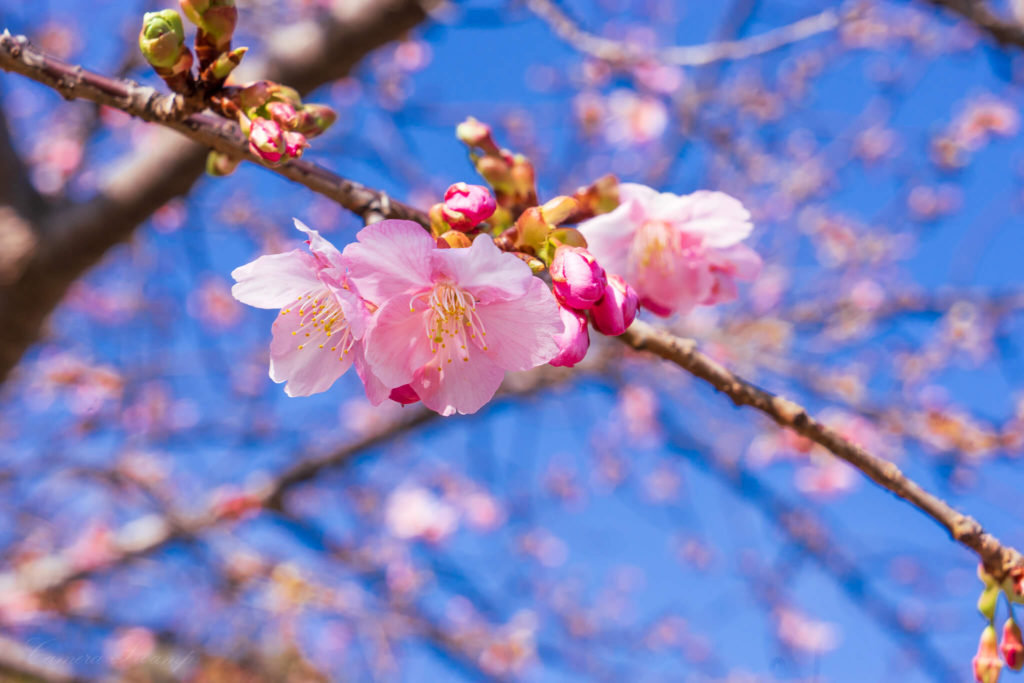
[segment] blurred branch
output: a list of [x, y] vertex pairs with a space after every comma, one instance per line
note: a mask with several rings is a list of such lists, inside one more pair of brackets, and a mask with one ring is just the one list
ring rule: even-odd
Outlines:
[[707, 43], [693, 46], [674, 46], [652, 50], [639, 46], [598, 36], [583, 29], [552, 0], [527, 0], [527, 7], [548, 24], [558, 36], [582, 53], [616, 64], [636, 64], [650, 59], [670, 65], [694, 67], [722, 61], [736, 61], [767, 53], [820, 34], [835, 30], [843, 20], [836, 10], [830, 9], [787, 25], [745, 39]]
[[931, 4], [948, 10], [958, 15], [992, 37], [1002, 46], [1013, 45], [1024, 48], [1024, 26], [1013, 20], [1001, 18], [990, 9], [984, 0], [925, 0]]
[[[113, 165], [117, 170], [95, 198], [81, 204], [49, 211], [32, 224], [34, 234], [47, 236], [29, 249], [29, 254], [16, 279], [6, 283], [0, 280], [0, 329], [5, 330], [0, 342], [0, 382], [4, 381], [29, 346], [36, 341], [50, 312], [58, 305], [71, 283], [94, 265], [112, 247], [128, 238], [141, 223], [167, 202], [188, 192], [203, 172], [207, 148], [185, 142], [170, 131], [149, 137], [144, 147]], [[347, 74], [368, 52], [395, 39], [425, 20], [434, 0], [349, 0], [342, 11], [322, 17], [320, 21], [281, 28], [269, 47], [271, 58], [263, 65], [262, 76], [287, 84], [304, 93]], [[40, 61], [41, 53], [5, 33], [0, 41], [0, 69], [18, 71], [52, 87], [66, 96], [83, 92], [97, 96], [92, 101], [125, 110], [128, 102], [116, 93], [128, 83], [139, 93], [139, 86], [115, 79], [106, 79], [48, 57]], [[236, 157], [246, 158], [248, 151], [238, 147], [236, 131], [206, 124], [210, 117], [201, 117], [198, 122], [176, 121], [174, 125], [201, 144], [232, 151]], [[347, 195], [353, 204], [361, 201], [391, 206], [382, 192], [370, 197], [358, 186], [328, 187], [314, 168], [301, 164], [292, 166], [285, 176], [339, 196]], [[166, 97], [141, 109], [156, 111], [173, 103]], [[113, 93], [104, 93], [102, 86], [113, 86]], [[126, 106], [109, 105], [105, 98]]]
[[59, 657], [50, 654], [38, 647], [32, 648], [15, 640], [0, 635], [0, 679], [11, 681], [37, 681], [43, 683], [72, 683], [80, 680], [71, 673], [70, 669]]
[[670, 432], [667, 443], [671, 450], [710, 473], [734, 489], [740, 495], [759, 507], [764, 517], [833, 578], [851, 601], [878, 622], [881, 627], [905, 642], [918, 658], [917, 664], [930, 670], [939, 680], [954, 681], [959, 678], [956, 669], [930, 641], [926, 634], [908, 628], [899, 610], [893, 607], [860, 569], [854, 560], [843, 552], [843, 546], [832, 541], [823, 523], [810, 512], [784, 499], [736, 460], [729, 460], [716, 453], [714, 446]]
[[812, 417], [805, 408], [785, 398], [768, 392], [736, 375], [699, 351], [695, 341], [674, 336], [638, 320], [619, 338], [634, 349], [650, 352], [672, 362], [710, 384], [731, 398], [736, 405], [753, 407], [783, 426], [809, 439], [855, 467], [882, 487], [913, 505], [947, 529], [953, 539], [974, 551], [990, 573], [999, 580], [1006, 578], [1013, 569], [1024, 567], [1024, 558], [1017, 550], [1003, 545], [974, 519], [961, 513], [911, 480], [893, 463], [870, 453]]

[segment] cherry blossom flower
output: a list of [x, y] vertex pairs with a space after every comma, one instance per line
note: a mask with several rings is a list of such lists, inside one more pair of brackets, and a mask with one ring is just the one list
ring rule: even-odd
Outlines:
[[564, 330], [554, 297], [544, 283], [533, 276], [528, 266], [515, 256], [499, 251], [489, 236], [479, 235], [467, 249], [438, 249], [434, 240], [417, 223], [400, 220], [387, 220], [364, 228], [343, 252], [351, 281], [366, 299], [378, 306], [366, 334], [366, 359], [375, 374], [389, 388], [408, 384], [426, 406], [444, 415], [475, 412], [493, 396], [507, 371], [526, 370], [550, 361], [559, 351], [553, 336]]
[[394, 537], [404, 539], [420, 538], [433, 542], [440, 542], [457, 529], [459, 516], [457, 510], [425, 488], [415, 486], [399, 487], [388, 497], [385, 513], [387, 527]]
[[233, 296], [243, 303], [260, 308], [281, 308], [281, 313], [273, 324], [270, 351], [270, 378], [276, 382], [286, 382], [285, 391], [290, 396], [306, 396], [325, 391], [354, 364], [365, 385], [368, 398], [375, 404], [386, 399], [388, 391], [365, 366], [361, 340], [365, 334], [370, 314], [365, 303], [345, 276], [341, 253], [318, 233], [296, 220], [296, 227], [309, 236], [309, 252], [297, 249], [285, 253], [263, 256], [234, 270], [232, 275], [236, 282], [232, 289]]
[[589, 249], [608, 272], [621, 274], [635, 289], [642, 305], [659, 315], [690, 312], [696, 305], [711, 305], [732, 300], [737, 297], [736, 280], [754, 280], [760, 270], [761, 260], [753, 250], [739, 243], [751, 233], [750, 213], [735, 198], [720, 192], [700, 191], [684, 196], [658, 192], [643, 185], [625, 183], [620, 186], [621, 205], [610, 213], [600, 215], [583, 223], [579, 230], [587, 239]]
[[572, 367], [583, 360], [590, 346], [587, 317], [576, 310], [559, 305], [559, 311], [565, 330], [554, 338], [560, 350], [558, 354], [550, 361], [551, 365], [561, 367]]

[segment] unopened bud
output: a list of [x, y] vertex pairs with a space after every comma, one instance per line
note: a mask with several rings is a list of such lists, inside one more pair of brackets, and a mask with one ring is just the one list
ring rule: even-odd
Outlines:
[[333, 109], [326, 105], [318, 104], [308, 104], [302, 106], [298, 112], [299, 116], [299, 121], [297, 125], [297, 130], [308, 137], [315, 137], [325, 132], [337, 120], [337, 114]]
[[287, 102], [274, 101], [267, 104], [266, 109], [271, 119], [275, 121], [284, 128], [290, 130], [296, 130], [299, 120], [298, 114], [294, 106]]
[[238, 15], [234, 0], [180, 0], [181, 9], [190, 20], [212, 39], [213, 43], [221, 48], [225, 48], [229, 45], [235, 29]]
[[250, 84], [237, 93], [236, 99], [238, 106], [248, 115], [252, 115], [253, 112], [271, 101], [272, 95], [271, 89], [274, 84], [269, 81], [263, 80], [254, 82]]
[[988, 625], [983, 631], [979, 643], [978, 651], [972, 661], [975, 678], [978, 683], [997, 683], [1003, 663], [999, 658], [997, 637], [993, 625]]
[[263, 118], [256, 118], [251, 121], [248, 135], [250, 148], [253, 153], [264, 161], [274, 164], [280, 161], [286, 150], [285, 142], [282, 130], [276, 122]]
[[565, 305], [575, 309], [588, 309], [595, 305], [605, 294], [608, 283], [605, 272], [590, 252], [582, 248], [565, 246], [557, 247], [550, 269], [554, 292], [558, 300]]
[[210, 67], [210, 73], [215, 80], [222, 81], [227, 78], [230, 74], [240, 63], [248, 50], [248, 47], [240, 47], [228, 52], [224, 52], [219, 55]]
[[165, 69], [169, 69], [179, 62], [183, 50], [188, 50], [184, 46], [184, 31], [180, 15], [176, 11], [168, 9], [156, 12], [149, 12], [144, 15], [142, 28], [139, 37], [139, 46], [142, 53], [150, 65]]
[[995, 585], [985, 586], [977, 602], [977, 607], [980, 613], [988, 620], [992, 620], [994, 617], [1000, 592], [1000, 588]]
[[513, 162], [511, 168], [511, 174], [513, 190], [517, 198], [521, 201], [530, 202], [536, 198], [536, 184], [534, 167], [527, 157], [521, 154], [516, 154], [513, 158]]
[[619, 276], [614, 274], [608, 276], [604, 296], [590, 310], [591, 320], [595, 328], [603, 334], [610, 336], [617, 336], [625, 332], [635, 319], [639, 303], [637, 294], [629, 284]]
[[459, 182], [449, 187], [445, 194], [445, 198], [443, 214], [447, 223], [455, 230], [467, 231], [472, 229], [487, 219], [494, 213], [496, 206], [495, 199], [487, 188], [479, 185], [471, 185]]
[[503, 159], [496, 156], [484, 156], [477, 160], [476, 164], [477, 172], [499, 193], [506, 193], [512, 190], [512, 185], [511, 166]]
[[492, 131], [489, 125], [483, 123], [472, 117], [468, 117], [465, 121], [459, 124], [456, 129], [456, 137], [462, 142], [472, 148], [479, 148], [483, 150], [485, 154], [492, 155], [498, 155], [500, 152], [492, 137]]
[[584, 359], [590, 345], [588, 321], [585, 314], [559, 304], [559, 312], [565, 329], [554, 337], [559, 349], [558, 353], [549, 363], [554, 366], [565, 367], [572, 367]]
[[283, 135], [285, 146], [285, 153], [289, 158], [296, 159], [300, 158], [305, 148], [309, 147], [306, 137], [300, 133], [292, 131], [285, 131]]
[[528, 247], [535, 252], [539, 252], [548, 239], [551, 228], [544, 220], [539, 207], [530, 207], [524, 211], [516, 222], [517, 240], [517, 245], [524, 248]]
[[578, 202], [570, 196], [560, 196], [552, 199], [541, 206], [541, 213], [544, 220], [552, 226], [557, 226], [566, 220], [578, 208]]
[[225, 176], [231, 174], [236, 169], [240, 162], [240, 160], [231, 157], [215, 150], [211, 150], [207, 155], [206, 166], [206, 173], [212, 176]]
[[447, 244], [451, 248], [466, 248], [472, 246], [472, 241], [465, 233], [455, 230], [449, 230], [440, 235], [439, 239]]
[[1012, 618], [1008, 618], [1004, 624], [1000, 646], [1000, 651], [1008, 667], [1015, 671], [1020, 671], [1024, 665], [1024, 639], [1022, 639], [1022, 633], [1020, 628]]

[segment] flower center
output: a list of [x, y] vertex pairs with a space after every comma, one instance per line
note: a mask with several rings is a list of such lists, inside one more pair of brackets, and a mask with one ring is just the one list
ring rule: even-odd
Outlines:
[[644, 222], [631, 245], [631, 261], [639, 270], [655, 269], [663, 274], [671, 273], [684, 253], [698, 248], [701, 242], [700, 238], [681, 232], [667, 221], [652, 220]]
[[414, 298], [412, 308], [415, 312], [415, 302], [419, 301], [428, 307], [429, 311], [425, 317], [425, 331], [432, 353], [438, 356], [439, 365], [452, 362], [453, 357], [457, 356], [464, 361], [469, 361], [468, 343], [470, 339], [483, 350], [488, 350], [483, 338], [487, 335], [483, 323], [476, 311], [476, 300], [473, 295], [448, 282], [440, 282], [429, 292], [425, 292]]
[[332, 352], [338, 353], [340, 362], [349, 353], [355, 341], [351, 332], [346, 318], [337, 299], [327, 287], [321, 287], [299, 297], [293, 306], [282, 310], [281, 315], [291, 314], [294, 308], [300, 320], [298, 328], [292, 332], [292, 336], [301, 336], [301, 342], [298, 346], [298, 350], [302, 350], [311, 344], [316, 344], [318, 349], [328, 348]]

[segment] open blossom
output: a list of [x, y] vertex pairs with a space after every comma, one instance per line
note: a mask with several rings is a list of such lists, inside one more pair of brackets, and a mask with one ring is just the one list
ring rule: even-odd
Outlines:
[[232, 289], [233, 296], [243, 303], [260, 308], [282, 309], [273, 325], [270, 352], [270, 378], [276, 382], [286, 382], [285, 391], [290, 396], [305, 396], [325, 391], [354, 363], [371, 400], [379, 403], [389, 393], [364, 366], [362, 340], [369, 321], [369, 310], [345, 275], [340, 252], [317, 232], [295, 220], [296, 227], [308, 235], [309, 251], [298, 249], [285, 253], [263, 256], [231, 272], [236, 282]]
[[542, 281], [532, 276], [529, 267], [515, 256], [499, 251], [488, 235], [478, 236], [468, 248], [438, 250], [434, 239], [413, 221], [386, 220], [363, 229], [343, 251], [350, 278], [363, 297], [379, 306], [366, 333], [366, 359], [373, 372], [388, 388], [408, 385], [427, 407], [444, 415], [475, 412], [493, 396], [507, 371], [525, 370], [550, 361], [559, 351], [554, 335], [564, 330], [554, 297]]
[[698, 305], [710, 305], [735, 299], [737, 295], [736, 280], [753, 280], [760, 270], [761, 260], [753, 250], [739, 243], [751, 233], [750, 213], [735, 198], [720, 192], [700, 191], [684, 196], [658, 192], [646, 186], [624, 182], [620, 187], [620, 206], [610, 213], [599, 215], [583, 223], [579, 229], [587, 240], [589, 249], [608, 272], [621, 274], [635, 289], [642, 305], [659, 315], [688, 312]]

